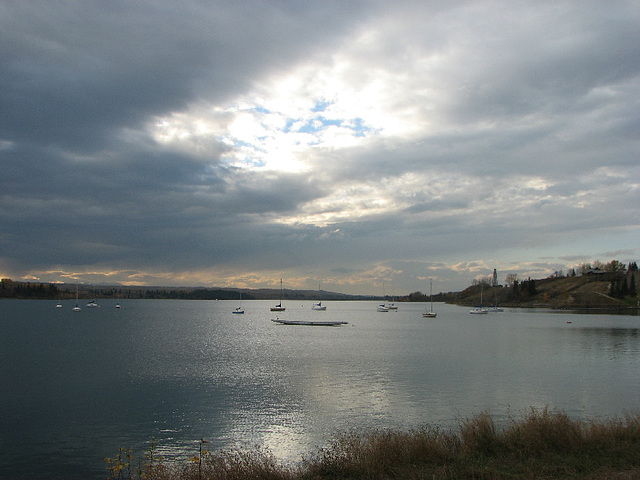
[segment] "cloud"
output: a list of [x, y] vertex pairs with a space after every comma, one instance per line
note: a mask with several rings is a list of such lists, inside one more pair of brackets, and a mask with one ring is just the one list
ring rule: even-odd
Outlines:
[[634, 2], [540, 2], [533, 4], [455, 1], [443, 4], [363, 1], [341, 4], [190, 2], [74, 2], [59, 4], [35, 1], [0, 5], [0, 246], [0, 275], [18, 278], [105, 280], [127, 283], [265, 286], [284, 276], [291, 286], [333, 288], [351, 293], [375, 293], [382, 281], [400, 290], [416, 290], [432, 277], [445, 291], [463, 288], [477, 275], [520, 269], [533, 275], [552, 273], [571, 259], [619, 252], [621, 262], [637, 259], [639, 150], [640, 10]]

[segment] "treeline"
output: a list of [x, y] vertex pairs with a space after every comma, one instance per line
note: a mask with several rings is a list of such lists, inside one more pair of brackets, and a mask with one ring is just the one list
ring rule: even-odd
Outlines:
[[52, 283], [38, 283], [16, 282], [10, 279], [2, 279], [0, 282], [0, 298], [32, 299], [30, 298], [41, 299], [55, 299], [66, 298], [64, 292], [60, 290], [56, 284]]
[[[256, 289], [248, 290], [196, 287], [156, 287], [134, 286], [105, 286], [24, 282], [15, 281], [5, 278], [0, 281], [0, 298], [27, 299], [43, 299], [62, 300], [75, 298], [77, 288], [79, 299], [154, 299], [203, 300], [239, 300], [241, 292], [243, 300], [278, 300], [282, 292], [278, 289]], [[350, 295], [324, 291], [320, 292], [315, 290], [285, 290], [285, 301], [338, 300], [363, 300], [380, 299], [377, 297]]]
[[[198, 288], [182, 288], [178, 289], [162, 288], [130, 287], [96, 287], [82, 285], [78, 287], [80, 298], [157, 299], [211, 300], [228, 300], [239, 299], [239, 292], [234, 290]], [[61, 300], [75, 298], [77, 286], [66, 284], [22, 282], [4, 278], [0, 280], [0, 298], [27, 299], [42, 299]], [[242, 295], [243, 299], [250, 300], [256, 299], [254, 295], [243, 291]]]
[[527, 280], [520, 282], [517, 280], [514, 281], [512, 285], [508, 288], [507, 299], [511, 300], [526, 301], [535, 296], [538, 292], [536, 286], [536, 280], [529, 278]]
[[637, 297], [636, 280], [636, 275], [632, 273], [631, 274], [618, 277], [619, 278], [611, 278], [610, 283], [609, 294], [611, 297], [623, 299], [627, 297]]
[[[396, 296], [395, 301], [400, 302], [428, 302], [432, 300], [435, 302], [447, 302], [451, 301], [455, 298], [456, 294], [455, 292], [451, 292], [445, 293], [441, 292], [433, 295], [433, 297], [420, 291], [416, 291], [409, 294], [410, 295], [397, 297]], [[390, 298], [386, 296], [385, 300], [390, 300]]]

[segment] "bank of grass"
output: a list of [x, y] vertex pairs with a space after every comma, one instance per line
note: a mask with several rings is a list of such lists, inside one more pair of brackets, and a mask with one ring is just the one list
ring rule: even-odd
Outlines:
[[176, 479], [181, 480], [295, 480], [356, 479], [378, 480], [395, 479], [488, 479], [531, 479], [640, 480], [640, 413], [622, 418], [581, 422], [570, 419], [565, 413], [533, 410], [521, 420], [510, 420], [500, 429], [489, 414], [481, 414], [461, 422], [457, 430], [447, 431], [429, 426], [408, 431], [386, 430], [341, 435], [330, 446], [311, 455], [295, 467], [282, 464], [266, 451], [226, 451], [212, 454], [201, 448], [197, 455], [181, 464], [168, 464], [161, 459], [148, 457], [134, 472], [125, 460], [109, 459], [109, 479], [144, 478], [158, 480]]

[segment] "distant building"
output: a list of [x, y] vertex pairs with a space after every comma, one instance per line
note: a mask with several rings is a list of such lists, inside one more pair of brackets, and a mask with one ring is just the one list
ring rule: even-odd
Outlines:
[[587, 275], [594, 276], [597, 278], [600, 278], [604, 276], [606, 272], [598, 268], [592, 268], [583, 273], [583, 275]]

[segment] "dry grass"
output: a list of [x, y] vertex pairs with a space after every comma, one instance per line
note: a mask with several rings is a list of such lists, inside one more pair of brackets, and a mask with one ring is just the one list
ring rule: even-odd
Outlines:
[[[357, 479], [377, 480], [396, 479], [483, 479], [490, 480], [513, 479], [539, 479], [640, 480], [640, 414], [628, 415], [623, 419], [583, 422], [571, 420], [565, 413], [545, 410], [539, 411], [532, 410], [523, 420], [512, 420], [502, 428], [498, 428], [489, 414], [482, 414], [460, 422], [457, 430], [449, 431], [428, 427], [409, 431], [379, 430], [363, 433], [352, 432], [340, 436], [325, 449], [313, 454], [296, 467], [282, 466], [269, 452], [257, 451], [250, 452], [232, 451], [213, 454], [205, 451], [183, 465], [164, 465], [161, 461], [141, 472], [135, 478], [201, 480], [296, 480]], [[127, 470], [121, 469], [108, 478], [134, 478], [123, 474]]]

